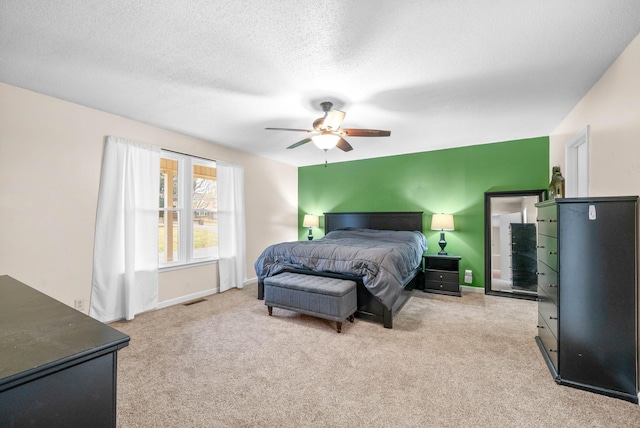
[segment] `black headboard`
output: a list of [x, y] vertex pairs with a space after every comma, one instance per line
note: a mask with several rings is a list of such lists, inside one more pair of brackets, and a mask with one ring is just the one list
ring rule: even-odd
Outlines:
[[423, 212], [341, 212], [339, 213], [324, 213], [325, 227], [325, 234], [334, 230], [347, 227], [364, 228], [380, 230], [396, 230], [423, 231]]

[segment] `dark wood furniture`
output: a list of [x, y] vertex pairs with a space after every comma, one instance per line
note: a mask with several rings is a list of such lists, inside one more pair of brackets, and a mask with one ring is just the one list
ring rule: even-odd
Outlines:
[[538, 203], [538, 280], [539, 314], [537, 343], [556, 382], [562, 384], [638, 403], [637, 386], [637, 288], [636, 284], [637, 258], [637, 197], [565, 198]]
[[537, 286], [537, 281], [536, 268], [537, 264], [536, 245], [536, 225], [532, 223], [513, 223], [510, 225], [511, 231], [511, 259], [512, 287], [517, 290], [536, 292]]
[[0, 427], [40, 426], [75, 427], [116, 427], [116, 373], [117, 351], [129, 344], [128, 336], [43, 294], [8, 276], [0, 276]]
[[[423, 212], [344, 212], [342, 213], [324, 213], [325, 234], [337, 229], [349, 227], [374, 229], [379, 230], [396, 230], [423, 231]], [[287, 269], [291, 272], [352, 280], [356, 282], [358, 309], [355, 315], [359, 318], [381, 323], [386, 328], [393, 328], [393, 316], [398, 313], [411, 295], [412, 290], [418, 285], [421, 266], [417, 266], [405, 283], [402, 294], [396, 301], [392, 308], [387, 308], [376, 298], [370, 293], [364, 284], [361, 277], [299, 269]], [[264, 299], [264, 282], [258, 281], [258, 299]]]
[[424, 291], [434, 293], [458, 296], [461, 296], [459, 276], [459, 266], [460, 256], [451, 255], [423, 254], [424, 266]]

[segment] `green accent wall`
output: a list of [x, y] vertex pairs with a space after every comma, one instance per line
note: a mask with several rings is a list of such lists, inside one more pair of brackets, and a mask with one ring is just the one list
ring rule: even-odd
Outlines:
[[[440, 249], [438, 245], [439, 232], [430, 230], [431, 217], [433, 213], [450, 213], [454, 215], [455, 231], [446, 232], [447, 253], [463, 256], [460, 265], [461, 273], [470, 268], [473, 272], [472, 286], [484, 287], [484, 191], [496, 191], [546, 189], [549, 181], [549, 137], [534, 138], [403, 155], [314, 166], [300, 167], [298, 171], [298, 189], [299, 239], [305, 239], [309, 229], [302, 227], [303, 214], [316, 214], [321, 216], [325, 212], [370, 211], [424, 211], [424, 233], [428, 241], [428, 253], [437, 253]], [[320, 218], [320, 230], [313, 230], [315, 239], [323, 236], [324, 218]]]

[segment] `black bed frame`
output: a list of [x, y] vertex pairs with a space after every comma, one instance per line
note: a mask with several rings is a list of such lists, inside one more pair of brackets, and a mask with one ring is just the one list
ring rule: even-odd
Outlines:
[[[324, 213], [325, 227], [325, 234], [335, 229], [350, 227], [364, 228], [380, 230], [398, 230], [423, 231], [423, 212], [343, 212], [341, 213]], [[376, 297], [372, 295], [364, 285], [361, 276], [353, 276], [324, 272], [318, 272], [301, 269], [287, 269], [286, 271], [304, 274], [354, 280], [357, 285], [357, 295], [358, 309], [355, 315], [359, 318], [381, 323], [386, 328], [393, 328], [393, 318], [405, 304], [419, 280], [420, 266], [418, 266], [404, 284], [404, 290], [391, 309], [387, 309]], [[258, 299], [264, 299], [264, 282], [258, 281]]]

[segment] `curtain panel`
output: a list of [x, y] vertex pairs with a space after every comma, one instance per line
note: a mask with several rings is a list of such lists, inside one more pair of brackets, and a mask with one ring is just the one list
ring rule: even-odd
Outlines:
[[219, 253], [219, 274], [220, 280], [219, 285], [221, 293], [231, 288], [242, 288], [246, 279], [246, 262], [245, 215], [243, 167], [220, 161], [217, 161], [218, 199], [217, 205], [218, 209], [218, 225], [219, 235], [218, 239]]
[[89, 315], [101, 321], [108, 322], [124, 318], [130, 321], [136, 314], [158, 307], [158, 227], [160, 148], [133, 142], [117, 137], [107, 136], [105, 143], [98, 201], [95, 236], [91, 301]]

